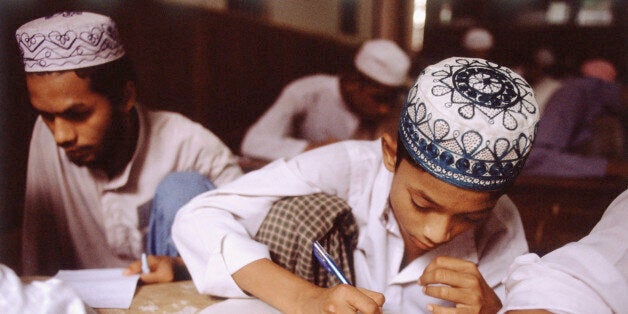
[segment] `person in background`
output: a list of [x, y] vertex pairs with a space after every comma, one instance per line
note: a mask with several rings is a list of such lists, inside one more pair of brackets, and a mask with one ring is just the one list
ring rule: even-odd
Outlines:
[[628, 309], [628, 241], [628, 190], [620, 195], [611, 203], [598, 223], [587, 236], [576, 242], [570, 243], [541, 257], [534, 254], [528, 254], [518, 257], [510, 268], [508, 276], [504, 281], [507, 291], [507, 296], [502, 311], [509, 313], [548, 313], [571, 314], [604, 313], [626, 313]]
[[276, 102], [252, 125], [246, 133], [241, 146], [241, 153], [246, 157], [269, 161], [284, 157], [291, 158], [307, 150], [338, 141], [355, 138], [374, 139], [378, 123], [392, 112], [392, 108], [400, 102], [400, 93], [406, 85], [410, 62], [408, 55], [392, 41], [379, 39], [365, 42], [354, 56], [353, 70], [339, 75], [318, 74], [297, 79], [284, 88]]
[[461, 45], [463, 49], [463, 55], [467, 57], [481, 58], [490, 60], [493, 51], [494, 45], [494, 41], [493, 36], [490, 31], [484, 28], [480, 27], [472, 27], [465, 32], [462, 38]]
[[[532, 90], [525, 80], [511, 70], [482, 59], [452, 57], [427, 67], [410, 90], [405, 104], [399, 115], [397, 139], [385, 133], [381, 139], [368, 141], [343, 141], [306, 152], [290, 159], [279, 159], [261, 169], [247, 174], [223, 187], [197, 196], [178, 212], [173, 227], [173, 238], [197, 288], [202, 293], [234, 298], [257, 297], [283, 312], [382, 313], [411, 313], [461, 310], [471, 313], [497, 313], [506, 292], [501, 282], [513, 260], [528, 251], [523, 227], [516, 207], [504, 193], [517, 177], [532, 146], [539, 116]], [[358, 230], [356, 243], [350, 252], [352, 285], [342, 284], [325, 288], [314, 284], [280, 266], [271, 256], [269, 245], [256, 241], [261, 229], [269, 230], [274, 242], [291, 241], [290, 237], [272, 230], [283, 230], [283, 219], [276, 222], [267, 219], [273, 205], [287, 199], [321, 194], [330, 195], [347, 203]], [[306, 249], [300, 256], [311, 257], [311, 242], [318, 239], [307, 231], [322, 227], [313, 219], [296, 232], [303, 235]], [[322, 214], [328, 206], [325, 202], [317, 206], [301, 206], [297, 213], [318, 218], [328, 218]], [[342, 220], [329, 229], [344, 232], [349, 226]]]
[[628, 164], [623, 158], [623, 129], [620, 118], [624, 109], [621, 104], [620, 87], [615, 81], [617, 73], [614, 66], [606, 60], [592, 59], [583, 63], [580, 77], [564, 80], [560, 88], [553, 93], [546, 106], [539, 124], [537, 141], [524, 170], [524, 174], [575, 178], [613, 176], [628, 176]]
[[[134, 72], [121, 42], [114, 22], [109, 17], [89, 12], [63, 12], [31, 21], [18, 28], [16, 34], [26, 74], [26, 84], [31, 104], [38, 114], [32, 134], [28, 162], [23, 228], [23, 273], [27, 275], [52, 275], [60, 269], [105, 268], [126, 266], [145, 252], [178, 261], [176, 249], [170, 238], [170, 227], [176, 211], [186, 202], [197, 194], [235, 179], [242, 173], [233, 154], [213, 133], [179, 114], [148, 109], [138, 103]], [[151, 255], [149, 261], [153, 264], [160, 260]], [[141, 279], [150, 281], [151, 274], [145, 274]]]

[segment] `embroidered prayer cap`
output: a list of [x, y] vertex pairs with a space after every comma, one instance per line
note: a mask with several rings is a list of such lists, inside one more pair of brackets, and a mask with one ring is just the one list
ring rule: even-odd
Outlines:
[[413, 160], [434, 176], [446, 182], [462, 188], [481, 191], [495, 191], [504, 188], [513, 182], [523, 167], [534, 140], [539, 118], [538, 106], [530, 85], [520, 76], [510, 69], [483, 59], [452, 57], [424, 69], [411, 89], [400, 116], [399, 129], [400, 140]]
[[114, 21], [106, 16], [89, 12], [64, 12], [36, 19], [21, 26], [16, 32], [16, 37], [23, 59], [25, 72], [63, 71], [94, 66], [110, 62], [121, 58], [125, 53]]
[[374, 80], [385, 85], [392, 86], [402, 86], [406, 82], [409, 69], [410, 69], [410, 58], [399, 46], [390, 40], [377, 39], [365, 42], [358, 51], [354, 59], [354, 63], [357, 70]]

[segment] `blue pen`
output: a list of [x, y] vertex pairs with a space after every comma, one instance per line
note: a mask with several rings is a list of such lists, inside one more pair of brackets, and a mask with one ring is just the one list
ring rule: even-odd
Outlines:
[[329, 255], [320, 244], [318, 241], [314, 241], [312, 245], [313, 253], [316, 258], [321, 265], [326, 269], [326, 271], [336, 276], [343, 284], [347, 284], [352, 285], [350, 281], [346, 277], [343, 273], [334, 262]]

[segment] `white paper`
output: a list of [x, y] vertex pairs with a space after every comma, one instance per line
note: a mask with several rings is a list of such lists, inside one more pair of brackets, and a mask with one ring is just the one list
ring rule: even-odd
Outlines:
[[242, 298], [233, 298], [218, 302], [213, 304], [199, 312], [199, 314], [217, 314], [240, 313], [271, 314], [281, 314], [280, 311], [260, 300], [255, 298], [248, 299]]
[[61, 270], [54, 277], [63, 281], [77, 293], [84, 303], [93, 308], [110, 308], [127, 309], [130, 307], [136, 288], [139, 275], [135, 275], [127, 276], [123, 275], [124, 268], [112, 268], [108, 269], [63, 270]]

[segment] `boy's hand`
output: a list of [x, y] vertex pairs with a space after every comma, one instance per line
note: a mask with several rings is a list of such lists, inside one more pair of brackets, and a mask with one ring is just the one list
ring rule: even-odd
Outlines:
[[383, 294], [361, 288], [357, 288], [349, 285], [342, 284], [329, 288], [320, 288], [318, 287], [310, 291], [313, 293], [306, 293], [302, 295], [302, 300], [298, 303], [302, 305], [301, 313], [382, 313], [382, 307], [385, 300]]
[[[451, 308], [430, 304], [427, 309], [435, 313], [497, 313], [502, 306], [500, 299], [488, 285], [479, 271], [476, 264], [465, 260], [450, 257], [440, 256], [431, 261], [419, 279], [419, 284], [424, 286], [424, 293], [427, 295], [452, 302], [456, 304], [455, 308]], [[433, 284], [442, 284], [444, 285], [433, 286]]]
[[182, 264], [183, 262], [179, 256], [175, 258], [168, 256], [147, 255], [147, 261], [149, 266], [150, 272], [146, 274], [142, 274], [141, 265], [141, 260], [138, 260], [130, 264], [124, 271], [124, 275], [140, 274], [140, 280], [144, 283], [148, 284], [170, 282], [174, 281], [175, 277], [175, 268], [178, 264]]

